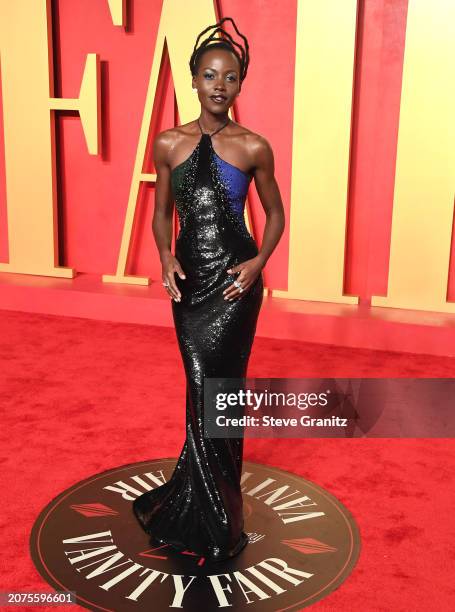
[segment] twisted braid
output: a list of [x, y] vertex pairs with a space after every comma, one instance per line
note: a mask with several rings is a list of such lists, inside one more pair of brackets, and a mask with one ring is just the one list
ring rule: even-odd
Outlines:
[[[191, 74], [195, 77], [198, 71], [201, 58], [206, 51], [216, 48], [224, 49], [233, 52], [237, 58], [240, 66], [240, 84], [245, 78], [247, 73], [249, 62], [249, 47], [247, 39], [244, 35], [240, 33], [233, 19], [229, 17], [224, 17], [218, 23], [209, 26], [198, 35], [189, 63]], [[220, 27], [227, 20], [231, 21], [236, 33], [243, 39], [244, 47], [237, 43], [227, 31]], [[208, 38], [202, 41], [198, 49], [198, 44], [202, 36], [213, 28], [215, 28]], [[221, 39], [215, 36], [219, 32], [227, 39]], [[236, 47], [240, 50], [240, 55], [236, 48]], [[213, 44], [213, 40], [218, 41]]]

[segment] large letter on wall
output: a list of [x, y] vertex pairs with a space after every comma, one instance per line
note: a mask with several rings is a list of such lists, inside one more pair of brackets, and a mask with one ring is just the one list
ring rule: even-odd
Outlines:
[[373, 297], [371, 305], [455, 313], [455, 304], [447, 302], [448, 275], [452, 230], [455, 180], [455, 2], [440, 0], [409, 0], [408, 10], [399, 126], [388, 288], [388, 297]]
[[357, 0], [299, 0], [297, 15], [292, 175], [288, 291], [272, 290], [273, 296], [310, 300], [357, 304], [357, 297], [343, 296], [343, 287], [349, 165]]
[[79, 96], [75, 99], [63, 99], [53, 98], [53, 77], [50, 0], [0, 0], [0, 54], [3, 104], [9, 255], [9, 263], [0, 263], [0, 271], [72, 278], [75, 274], [72, 268], [58, 267], [58, 244], [54, 111], [58, 109], [79, 110], [89, 153], [98, 154], [100, 121], [99, 76], [99, 60], [96, 54], [88, 54]]

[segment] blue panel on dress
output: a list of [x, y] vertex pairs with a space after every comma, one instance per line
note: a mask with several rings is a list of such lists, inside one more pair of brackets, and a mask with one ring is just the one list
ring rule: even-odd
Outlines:
[[244, 209], [245, 201], [252, 176], [246, 173], [235, 166], [224, 160], [215, 153], [214, 158], [217, 164], [221, 177], [222, 181], [225, 185], [229, 201], [233, 211], [242, 219], [244, 218]]

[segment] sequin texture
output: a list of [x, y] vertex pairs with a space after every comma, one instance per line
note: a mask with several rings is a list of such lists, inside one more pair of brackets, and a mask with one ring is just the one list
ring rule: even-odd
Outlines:
[[185, 273], [186, 279], [175, 278], [182, 296], [180, 302], [171, 301], [176, 334], [186, 375], [186, 438], [174, 471], [168, 482], [139, 496], [133, 503], [134, 514], [142, 527], [151, 537], [150, 542], [166, 543], [178, 550], [189, 550], [213, 561], [225, 560], [239, 553], [249, 540], [244, 531], [243, 504], [240, 482], [243, 457], [243, 438], [203, 438], [203, 385], [205, 377], [245, 378], [247, 367], [263, 297], [263, 279], [261, 273], [254, 284], [241, 298], [230, 301], [225, 300], [223, 292], [236, 278], [226, 272], [229, 268], [257, 255], [258, 249], [244, 222], [244, 207], [251, 176], [216, 155], [210, 134], [203, 134], [190, 156], [171, 171], [171, 181], [180, 227], [174, 252]]

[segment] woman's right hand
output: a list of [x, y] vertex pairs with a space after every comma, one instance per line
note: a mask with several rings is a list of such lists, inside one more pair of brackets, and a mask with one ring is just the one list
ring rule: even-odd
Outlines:
[[175, 282], [175, 273], [177, 273], [181, 279], [185, 279], [186, 277], [177, 258], [170, 253], [162, 257], [162, 276], [163, 284], [171, 298], [179, 302], [181, 301], [181, 294]]

